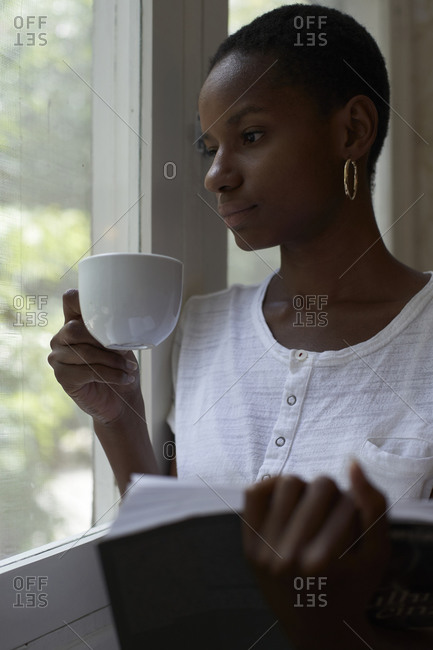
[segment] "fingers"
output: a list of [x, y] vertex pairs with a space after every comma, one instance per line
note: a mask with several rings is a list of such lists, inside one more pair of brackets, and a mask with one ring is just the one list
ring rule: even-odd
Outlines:
[[362, 542], [366, 553], [377, 553], [380, 547], [384, 552], [389, 549], [384, 545], [384, 540], [387, 539], [388, 529], [388, 520], [386, 516], [387, 503], [384, 495], [373, 486], [367, 479], [362, 469], [355, 460], [351, 465], [349, 471], [351, 483], [351, 494], [354, 501], [359, 509], [361, 522], [362, 536]]
[[366, 528], [372, 525], [376, 520], [384, 515], [387, 507], [386, 500], [383, 494], [374, 487], [367, 479], [360, 465], [355, 461], [353, 461], [349, 470], [352, 488], [352, 495], [360, 510], [364, 527]]
[[138, 366], [132, 351], [118, 351], [108, 350], [102, 345], [90, 334], [82, 321], [78, 298], [78, 291], [71, 289], [63, 295], [65, 319], [65, 324], [53, 338], [50, 343], [52, 351], [48, 357], [48, 361], [53, 368], [57, 379], [67, 392], [91, 382], [123, 385], [132, 383], [138, 379]]
[[247, 489], [244, 516], [247, 523], [243, 528], [244, 548], [247, 557], [258, 566], [267, 567], [270, 572], [277, 574], [292, 570], [301, 574], [318, 575], [343, 555], [358, 539], [362, 539], [362, 553], [377, 553], [378, 548], [384, 546], [384, 528], [387, 524], [384, 514], [386, 503], [383, 495], [370, 485], [359, 467], [352, 471], [353, 494], [342, 492], [330, 478], [320, 477], [308, 484], [294, 476], [286, 476], [268, 480]]
[[[376, 517], [384, 512], [385, 504], [383, 497], [366, 479], [360, 468], [352, 468], [351, 475], [353, 494], [341, 491], [331, 479], [322, 476], [308, 484], [294, 476], [279, 477], [257, 485], [247, 491], [244, 515], [246, 522], [243, 528], [244, 551], [263, 593], [281, 621], [292, 631], [297, 627], [301, 616], [306, 614], [306, 630], [311, 623], [307, 610], [293, 610], [292, 606], [299, 594], [298, 584], [306, 584], [308, 592], [317, 593], [326, 585], [327, 608], [325, 614], [332, 619], [347, 611], [349, 616], [362, 613], [381, 578], [386, 560], [387, 537], [379, 526], [374, 535], [369, 535], [377, 526]], [[301, 624], [300, 637], [306, 632]], [[367, 527], [373, 525], [370, 531], [365, 532]], [[383, 516], [380, 521], [387, 522]]]
[[[59, 343], [62, 344], [66, 343], [72, 345], [78, 343], [88, 343], [98, 348], [105, 349], [103, 345], [98, 342], [88, 331], [83, 321], [79, 301], [79, 292], [75, 289], [70, 289], [63, 294], [63, 308], [65, 320], [64, 326], [56, 336], [52, 338], [51, 345], [52, 348]], [[128, 355], [130, 351], [116, 350], [115, 352], [120, 356]]]
[[[279, 555], [273, 545], [277, 543], [278, 531], [269, 531], [273, 524], [275, 529], [285, 525], [286, 518], [281, 522], [280, 517], [273, 514], [275, 506], [274, 500], [277, 492], [277, 485], [281, 491], [282, 482], [280, 477], [274, 477], [256, 484], [246, 490], [242, 533], [244, 549], [247, 559], [258, 564], [267, 564], [274, 553], [278, 559]], [[290, 503], [295, 505], [304, 486], [304, 482], [296, 477], [285, 477], [283, 489], [287, 497], [286, 517], [290, 514]], [[278, 510], [282, 500], [280, 496]]]
[[[69, 344], [86, 342], [103, 349], [104, 348], [88, 331], [83, 322], [79, 301], [79, 294], [77, 289], [70, 289], [63, 294], [63, 308], [65, 320], [64, 326], [59, 332]], [[57, 343], [57, 336], [52, 340]], [[119, 354], [125, 354], [122, 350]]]
[[103, 345], [98, 342], [88, 331], [81, 319], [72, 319], [65, 323], [65, 324], [53, 339], [51, 347], [53, 348], [53, 344], [60, 344], [62, 345], [67, 344], [72, 345], [86, 343], [93, 345], [93, 346], [101, 349], [105, 349]]
[[[320, 477], [306, 486], [290, 519], [286, 519], [286, 523], [281, 535], [281, 545], [288, 564], [295, 562], [295, 558], [299, 558], [300, 552], [304, 550], [309, 542], [321, 529], [340, 494], [338, 488], [332, 480], [326, 477]], [[282, 508], [275, 514], [281, 517], [284, 513]], [[268, 530], [272, 531], [276, 529], [270, 526]]]
[[335, 565], [343, 554], [359, 536], [361, 531], [359, 512], [353, 500], [348, 494], [340, 493], [322, 526], [318, 534], [312, 538], [302, 554], [302, 567], [304, 572], [311, 575], [319, 575], [327, 570], [331, 565]]
[[326, 477], [320, 477], [307, 485], [297, 506], [282, 532], [279, 544], [279, 548], [284, 558], [284, 562], [281, 568], [292, 567], [302, 574], [316, 575], [337, 558], [339, 553], [350, 539], [353, 534], [356, 518], [356, 507], [352, 500], [345, 494], [341, 492], [333, 481]]
[[[61, 344], [66, 343], [72, 345], [78, 343], [88, 343], [105, 350], [103, 345], [98, 342], [88, 331], [82, 319], [79, 301], [79, 295], [77, 289], [71, 289], [63, 294], [63, 307], [65, 319], [65, 323], [63, 327], [59, 332]], [[56, 335], [53, 339], [51, 347], [59, 342]]]
[[101, 364], [120, 368], [127, 365], [121, 361], [126, 358], [132, 361], [136, 361], [132, 352], [108, 350], [89, 333], [82, 320], [79, 306], [77, 290], [71, 289], [63, 295], [65, 319], [65, 324], [50, 342], [52, 353], [49, 357], [49, 361], [52, 366], [54, 361], [79, 365], [84, 362]]
[[65, 364], [76, 365], [98, 365], [110, 367], [127, 371], [138, 368], [134, 357], [132, 361], [124, 355], [118, 354], [117, 351], [108, 350], [105, 348], [99, 348], [87, 343], [71, 344], [65, 339], [63, 339], [63, 347], [61, 357], [58, 361]]
[[270, 538], [276, 539], [283, 534], [289, 520], [293, 521], [298, 513], [297, 508], [303, 497], [307, 487], [305, 482], [296, 476], [287, 476], [278, 480], [275, 485], [272, 496], [272, 517], [268, 517], [263, 528], [263, 533]]
[[71, 345], [58, 334], [58, 343], [52, 345], [53, 349], [47, 360], [53, 368], [57, 380], [64, 386], [81, 386], [91, 382], [123, 385], [135, 382], [138, 376], [138, 365], [132, 352], [126, 356], [113, 351], [108, 350], [84, 343]]
[[276, 540], [268, 536], [264, 537], [266, 525], [269, 521], [272, 510], [272, 498], [276, 487], [281, 480], [279, 477], [274, 477], [253, 485], [246, 490], [243, 517], [242, 534], [243, 548], [246, 559], [250, 562], [253, 568], [257, 572], [266, 571], [275, 564], [273, 554], [275, 554], [275, 559], [281, 558], [278, 552], [274, 547]]
[[250, 538], [249, 530], [260, 529], [267, 514], [271, 499], [276, 483], [277, 478], [270, 478], [250, 486], [245, 492], [244, 515], [244, 519], [248, 522], [249, 526], [245, 532]]
[[136, 362], [119, 355], [112, 351], [103, 351], [88, 345], [75, 345], [73, 346], [65, 346], [61, 353], [57, 354], [53, 352], [48, 358], [49, 363], [53, 366], [57, 379], [61, 380], [63, 375], [67, 376], [69, 383], [74, 383], [74, 377], [83, 384], [93, 381], [101, 383], [128, 384], [133, 382], [138, 371], [138, 366]]
[[87, 384], [94, 383], [119, 385], [119, 386], [131, 384], [136, 380], [135, 374], [114, 369], [106, 366], [84, 364], [76, 366], [61, 364], [53, 366], [56, 378], [68, 393], [73, 396], [76, 389], [80, 389]]
[[65, 319], [65, 324], [69, 321], [75, 319], [81, 319], [81, 311], [79, 301], [79, 295], [77, 289], [70, 289], [63, 294], [63, 308]]
[[256, 566], [266, 568], [272, 573], [276, 574], [292, 571], [299, 573], [318, 571], [341, 550], [353, 534], [356, 517], [356, 508], [352, 500], [340, 491], [332, 480], [323, 476], [308, 484], [294, 476], [285, 476], [259, 484], [247, 491], [244, 518], [251, 529], [244, 528], [244, 549], [247, 556]]
[[52, 339], [50, 343], [52, 350], [66, 344], [71, 345], [82, 343], [87, 343], [92, 345], [101, 349], [105, 349], [88, 331], [83, 322], [79, 305], [78, 292], [76, 289], [71, 289], [63, 294], [63, 307], [65, 319], [65, 324], [61, 329]]

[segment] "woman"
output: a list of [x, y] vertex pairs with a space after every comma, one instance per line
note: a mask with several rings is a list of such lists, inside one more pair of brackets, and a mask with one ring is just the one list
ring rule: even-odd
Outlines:
[[[429, 647], [427, 639], [413, 632], [406, 638], [371, 627], [364, 616], [365, 604], [379, 581], [387, 553], [384, 493], [389, 499], [428, 496], [433, 486], [432, 440], [429, 428], [432, 401], [427, 388], [433, 365], [430, 352], [433, 285], [431, 276], [401, 265], [385, 248], [376, 225], [371, 196], [376, 161], [387, 133], [389, 89], [384, 60], [371, 36], [350, 17], [322, 6], [296, 5], [269, 12], [227, 39], [217, 51], [200, 95], [199, 109], [204, 141], [212, 162], [204, 186], [218, 197], [218, 209], [241, 249], [253, 250], [280, 245], [281, 268], [258, 287], [234, 287], [214, 295], [192, 298], [184, 309], [173, 352], [175, 401], [167, 419], [176, 437], [178, 477], [200, 474], [209, 480], [257, 483], [247, 494], [244, 547], [265, 592], [295, 648]], [[62, 386], [94, 420], [95, 428], [123, 493], [131, 472], [158, 473], [147, 431], [137, 369], [133, 355], [106, 351], [88, 334], [81, 320], [77, 292], [64, 295], [65, 325], [53, 339], [50, 361]], [[294, 608], [294, 578], [327, 575], [329, 595], [326, 608]], [[348, 456], [363, 458], [368, 480], [356, 463], [348, 470]]]

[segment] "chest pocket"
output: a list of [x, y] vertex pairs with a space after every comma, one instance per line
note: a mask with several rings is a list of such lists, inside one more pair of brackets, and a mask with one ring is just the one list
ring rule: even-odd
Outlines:
[[423, 438], [395, 438], [375, 437], [366, 440], [361, 450], [360, 460], [370, 481], [386, 495], [390, 504], [400, 499], [421, 498], [431, 498], [433, 489], [433, 443]]

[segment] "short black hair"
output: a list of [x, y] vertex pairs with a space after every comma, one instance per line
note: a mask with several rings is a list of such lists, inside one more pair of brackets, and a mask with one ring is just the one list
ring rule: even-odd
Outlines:
[[360, 94], [368, 96], [375, 104], [378, 114], [378, 126], [377, 135], [369, 153], [367, 171], [371, 187], [375, 173], [375, 167], [388, 130], [390, 91], [388, 76], [384, 58], [373, 38], [366, 29], [350, 16], [337, 10], [321, 5], [294, 4], [283, 6], [260, 16], [224, 40], [210, 61], [209, 71], [230, 53], [237, 52], [247, 55], [272, 56], [279, 60], [272, 69], [272, 81], [280, 85], [289, 84], [302, 89], [315, 101], [320, 115], [325, 118], [334, 110], [344, 105], [354, 96]]

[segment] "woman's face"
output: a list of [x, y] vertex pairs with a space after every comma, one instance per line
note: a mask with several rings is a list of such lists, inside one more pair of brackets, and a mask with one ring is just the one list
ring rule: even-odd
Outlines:
[[233, 232], [239, 247], [256, 249], [308, 240], [324, 230], [337, 213], [344, 200], [343, 179], [344, 160], [337, 154], [337, 146], [342, 137], [335, 111], [327, 120], [320, 118], [313, 102], [299, 89], [288, 87], [276, 87], [270, 84], [272, 59], [259, 59], [234, 53], [229, 55], [214, 67], [204, 84], [199, 98], [199, 110], [204, 142], [213, 160], [205, 180], [205, 187], [218, 196], [218, 209], [226, 224]]

